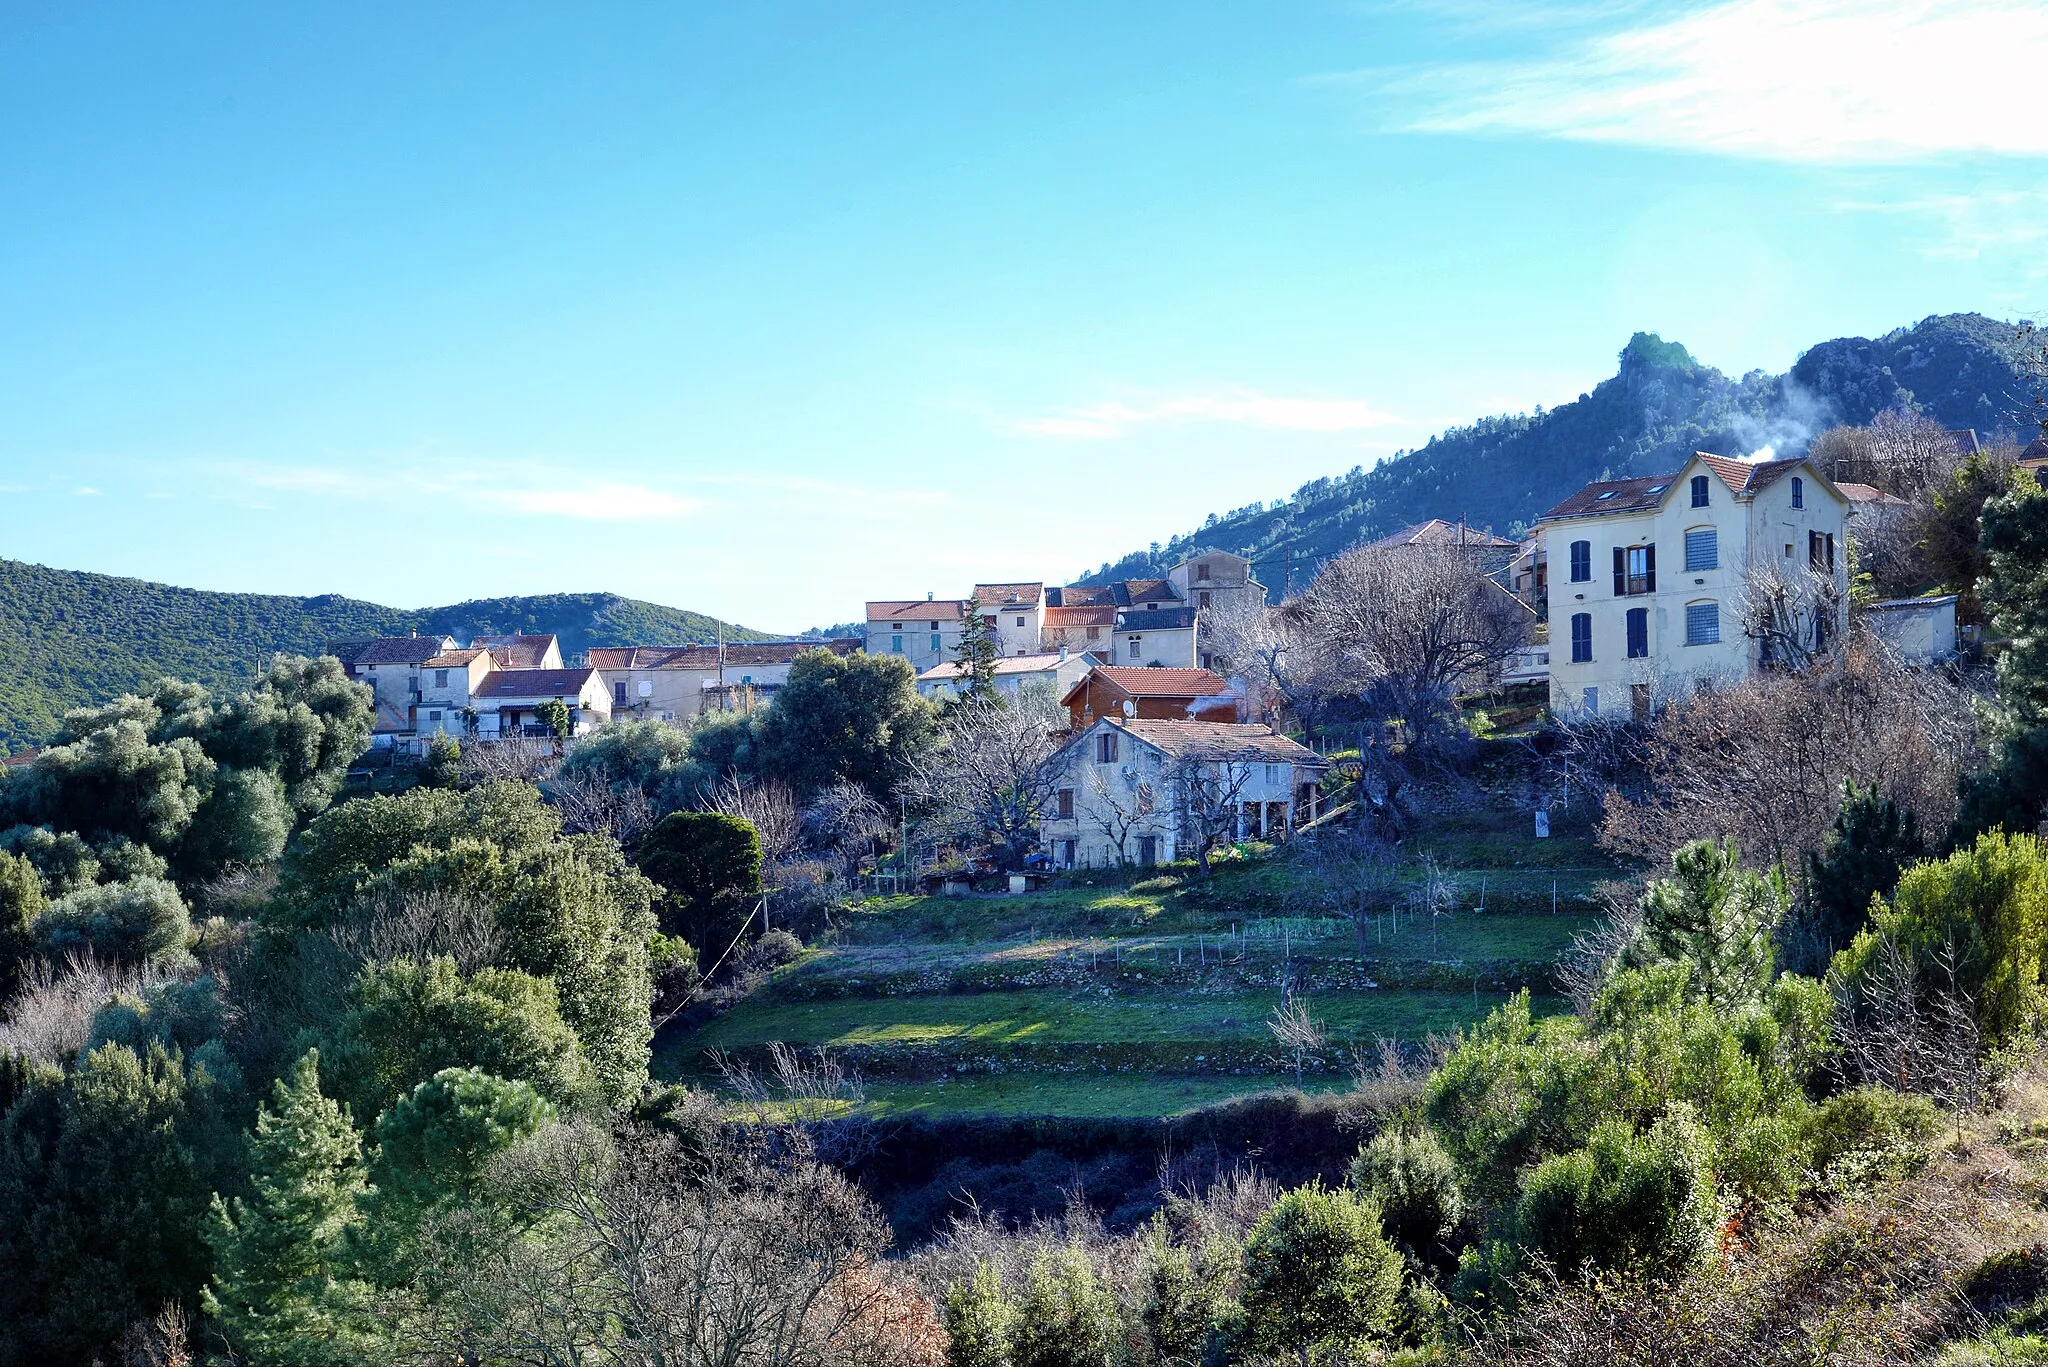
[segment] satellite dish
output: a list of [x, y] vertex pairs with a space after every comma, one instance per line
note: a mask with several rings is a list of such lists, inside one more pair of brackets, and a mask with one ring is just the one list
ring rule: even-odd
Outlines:
[[1123, 713], [1126, 718], [1135, 718], [1137, 710], [1135, 701], [1127, 698], [1122, 702], [1122, 709]]

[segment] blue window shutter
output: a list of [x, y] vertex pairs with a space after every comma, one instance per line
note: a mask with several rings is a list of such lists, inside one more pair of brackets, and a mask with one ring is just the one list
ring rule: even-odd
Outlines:
[[1715, 644], [1720, 641], [1719, 607], [1717, 603], [1689, 604], [1686, 609], [1687, 645]]
[[1616, 596], [1624, 596], [1626, 592], [1626, 549], [1617, 545], [1613, 550], [1612, 559], [1613, 591]]
[[1705, 529], [1685, 532], [1685, 569], [1690, 572], [1718, 568], [1718, 532], [1713, 529]]

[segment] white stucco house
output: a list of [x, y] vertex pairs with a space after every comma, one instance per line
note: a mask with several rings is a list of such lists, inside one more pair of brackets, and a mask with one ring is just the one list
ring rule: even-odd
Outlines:
[[1042, 582], [976, 583], [972, 593], [973, 606], [993, 633], [999, 654], [1006, 656], [1036, 655], [1042, 652], [1043, 613], [1045, 605], [1045, 587]]
[[1767, 663], [1765, 649], [1746, 630], [1752, 571], [1773, 570], [1791, 583], [1810, 572], [1832, 586], [1831, 604], [1813, 627], [1824, 635], [1845, 629], [1848, 499], [1806, 459], [1747, 461], [1701, 453], [1672, 474], [1590, 484], [1546, 513], [1537, 524], [1548, 572], [1550, 701], [1560, 715], [1644, 716], [1663, 697], [1710, 680], [1732, 681]]
[[1908, 663], [1922, 666], [1954, 659], [1959, 645], [1956, 617], [1957, 595], [1950, 594], [1874, 602], [1862, 609], [1862, 619], [1876, 636]]
[[857, 652], [863, 643], [856, 637], [670, 646], [594, 647], [587, 652], [588, 663], [600, 672], [613, 718], [681, 722], [708, 710], [747, 710], [769, 701], [785, 682], [795, 661], [807, 651], [820, 649], [842, 656]]
[[1055, 865], [1068, 868], [1150, 864], [1196, 857], [1202, 847], [1247, 838], [1281, 839], [1316, 813], [1325, 764], [1313, 751], [1263, 725], [1104, 717], [1078, 732], [1052, 760], [1058, 775], [1052, 810], [1041, 823], [1041, 838]]
[[[1062, 650], [1056, 652], [1002, 657], [995, 661], [993, 683], [999, 693], [1014, 695], [1031, 683], [1040, 683], [1051, 689], [1054, 699], [1062, 697], [1090, 671], [1093, 662], [1086, 654]], [[964, 690], [965, 669], [958, 661], [937, 665], [919, 675], [917, 686], [921, 696], [936, 699], [955, 696]]]
[[476, 736], [486, 740], [550, 734], [541, 720], [538, 709], [550, 701], [560, 701], [570, 708], [571, 735], [583, 735], [611, 720], [610, 696], [597, 669], [586, 666], [562, 669], [503, 669], [490, 671], [476, 690], [472, 704], [477, 720]]

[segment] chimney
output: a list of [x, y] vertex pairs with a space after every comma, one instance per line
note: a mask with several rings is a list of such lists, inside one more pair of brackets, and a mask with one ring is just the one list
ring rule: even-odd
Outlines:
[[928, 590], [927, 595], [927, 601], [929, 602], [934, 600], [934, 595], [933, 591]]
[[1059, 660], [1063, 663], [1068, 659], [1068, 647], [1063, 640], [1059, 648]]

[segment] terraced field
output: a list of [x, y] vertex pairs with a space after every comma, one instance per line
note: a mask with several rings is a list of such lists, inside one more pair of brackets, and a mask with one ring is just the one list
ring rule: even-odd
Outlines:
[[758, 1062], [772, 1042], [828, 1049], [866, 1078], [866, 1106], [876, 1112], [1161, 1116], [1296, 1082], [1295, 1059], [1277, 1045], [1268, 1022], [1287, 994], [1306, 1002], [1328, 1038], [1302, 1060], [1304, 1088], [1340, 1086], [1380, 1039], [1413, 1041], [1458, 1030], [1523, 987], [1542, 1010], [1560, 1008], [1549, 973], [1556, 956], [1593, 916], [1592, 885], [1616, 873], [1586, 838], [1523, 838], [1517, 816], [1466, 812], [1431, 829], [1426, 849], [1449, 873], [1457, 893], [1446, 915], [1385, 914], [1362, 929], [1328, 914], [1309, 863], [1281, 850], [1226, 866], [1206, 881], [1187, 868], [1145, 872], [1145, 878], [1083, 877], [1027, 895], [872, 899], [846, 926], [722, 1016], [665, 1034], [657, 1046], [657, 1073], [715, 1083], [718, 1057]]

